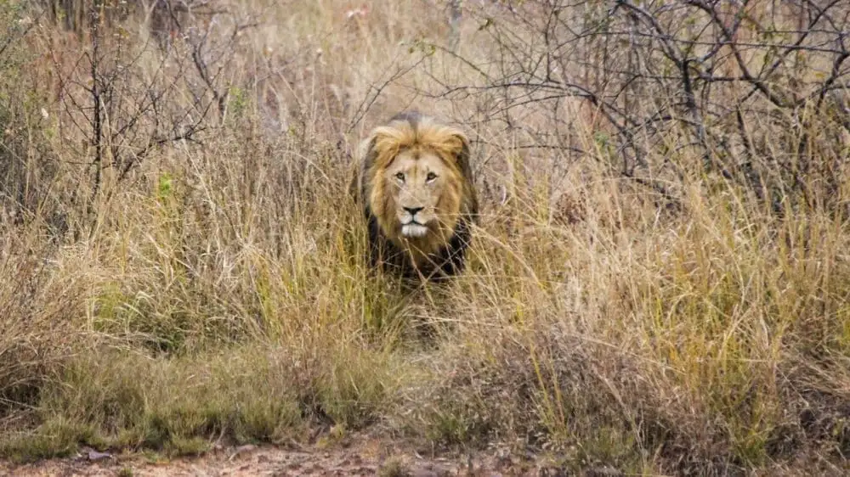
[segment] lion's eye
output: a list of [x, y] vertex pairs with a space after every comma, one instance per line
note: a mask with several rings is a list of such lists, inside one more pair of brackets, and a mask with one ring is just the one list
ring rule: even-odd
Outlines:
[[405, 177], [404, 173], [400, 172], [395, 175], [395, 176], [399, 181], [404, 182], [405, 178]]
[[431, 172], [429, 172], [426, 177], [426, 181], [429, 182], [430, 182], [434, 181], [437, 177], [437, 175], [435, 173]]

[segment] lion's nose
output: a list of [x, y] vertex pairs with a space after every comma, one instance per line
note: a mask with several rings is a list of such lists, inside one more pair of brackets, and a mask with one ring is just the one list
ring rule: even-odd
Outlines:
[[404, 207], [404, 210], [408, 212], [411, 216], [411, 217], [415, 217], [416, 213], [424, 209], [422, 208], [424, 207]]

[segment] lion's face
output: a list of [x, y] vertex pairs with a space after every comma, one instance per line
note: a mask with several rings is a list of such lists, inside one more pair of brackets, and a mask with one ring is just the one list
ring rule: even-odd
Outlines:
[[430, 260], [429, 255], [448, 245], [461, 221], [467, 220], [478, 211], [469, 163], [469, 149], [467, 137], [457, 129], [439, 124], [429, 118], [413, 115], [406, 115], [391, 121], [388, 125], [376, 128], [362, 144], [363, 160], [355, 189], [365, 201], [368, 215], [376, 220], [382, 235], [398, 246], [409, 251], [414, 262], [418, 264]]
[[383, 177], [391, 204], [386, 204], [391, 207], [397, 220], [395, 227], [399, 236], [409, 239], [425, 238], [429, 234], [441, 235], [453, 231], [459, 210], [459, 192], [453, 171], [447, 168], [440, 157], [432, 151], [417, 149], [402, 151], [383, 172]]

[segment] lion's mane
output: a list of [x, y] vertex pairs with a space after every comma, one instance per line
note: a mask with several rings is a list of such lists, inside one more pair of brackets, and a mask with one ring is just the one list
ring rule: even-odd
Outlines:
[[[432, 118], [416, 112], [406, 112], [394, 116], [386, 125], [375, 128], [362, 143], [360, 149], [360, 164], [352, 184], [353, 193], [362, 207], [367, 222], [371, 265], [398, 272], [407, 277], [421, 275], [433, 279], [445, 278], [461, 271], [464, 267], [465, 255], [471, 239], [471, 226], [478, 215], [478, 205], [470, 163], [470, 150], [468, 138], [458, 129], [441, 124]], [[453, 181], [452, 187], [443, 194], [458, 194], [456, 197], [440, 197], [440, 203], [450, 204], [454, 210], [437, 210], [442, 222], [455, 223], [450, 233], [433, 234], [415, 243], [415, 250], [411, 250], [411, 243], [396, 233], [394, 211], [386, 205], [392, 203], [392, 187], [387, 187], [381, 178], [383, 173], [401, 151], [414, 146], [436, 154], [447, 168], [449, 181]]]

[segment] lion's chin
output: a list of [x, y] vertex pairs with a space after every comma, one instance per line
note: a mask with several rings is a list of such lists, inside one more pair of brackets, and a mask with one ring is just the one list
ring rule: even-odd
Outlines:
[[426, 226], [419, 224], [415, 224], [411, 223], [402, 226], [402, 236], [409, 238], [419, 238], [423, 237], [427, 234], [428, 230]]

